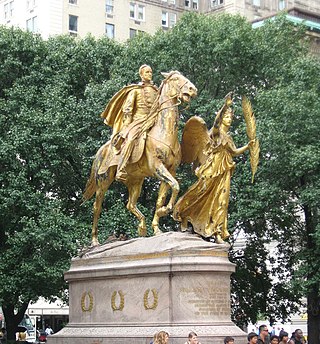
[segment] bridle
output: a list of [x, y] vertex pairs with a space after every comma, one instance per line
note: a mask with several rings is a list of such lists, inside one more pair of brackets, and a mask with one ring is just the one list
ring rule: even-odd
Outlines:
[[[170, 80], [170, 79], [174, 74], [174, 73], [170, 75], [163, 81], [163, 84], [159, 87], [162, 88], [166, 82], [167, 83], [169, 84], [169, 94], [172, 89], [175, 91], [175, 94], [168, 97], [169, 98], [165, 100], [159, 104], [159, 110], [158, 112], [171, 108], [179, 106], [182, 102], [181, 101], [177, 95], [181, 93], [182, 89], [188, 82], [188, 80], [186, 80], [180, 87], [180, 83], [179, 82], [172, 87], [171, 83], [175, 80]], [[162, 108], [162, 105], [171, 100], [176, 98], [177, 100], [177, 102], [176, 103], [166, 107]]]

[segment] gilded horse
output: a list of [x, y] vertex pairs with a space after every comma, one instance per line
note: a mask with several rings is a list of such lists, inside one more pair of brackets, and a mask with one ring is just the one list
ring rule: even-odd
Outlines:
[[[145, 177], [156, 177], [161, 181], [154, 215], [152, 223], [152, 227], [155, 235], [162, 233], [159, 227], [159, 219], [171, 212], [179, 192], [179, 184], [175, 178], [176, 170], [181, 160], [181, 150], [178, 138], [178, 125], [179, 117], [178, 106], [183, 102], [190, 102], [191, 98], [196, 96], [197, 90], [195, 86], [185, 77], [180, 73], [176, 71], [168, 73], [162, 73], [165, 77], [159, 89], [157, 97], [153, 106], [154, 119], [151, 127], [146, 134], [144, 148], [141, 156], [138, 161], [127, 165], [126, 170], [128, 177], [125, 181], [121, 181], [127, 186], [129, 196], [128, 198], [127, 209], [136, 216], [139, 221], [138, 230], [139, 236], [146, 236], [146, 224], [145, 217], [137, 207], [137, 201], [140, 195], [143, 183]], [[98, 245], [98, 220], [100, 216], [103, 200], [106, 192], [115, 179], [117, 165], [110, 162], [115, 155], [111, 139], [99, 149], [92, 164], [91, 174], [86, 186], [83, 196], [84, 200], [89, 200], [95, 193], [95, 200], [93, 208], [92, 243], [93, 246]], [[166, 196], [171, 187], [171, 196], [167, 205], [165, 206]]]

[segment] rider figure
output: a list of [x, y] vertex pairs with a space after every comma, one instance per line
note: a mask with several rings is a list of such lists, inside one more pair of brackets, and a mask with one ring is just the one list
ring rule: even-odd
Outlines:
[[[111, 100], [109, 104], [118, 102], [118, 104], [122, 102], [121, 115], [111, 121], [108, 118], [107, 111], [111, 112], [108, 105], [106, 109], [102, 115], [105, 119], [105, 123], [113, 127], [113, 131], [112, 144], [116, 152], [119, 156], [119, 160], [116, 177], [117, 180], [126, 180], [127, 174], [125, 169], [130, 159], [136, 140], [147, 134], [143, 128], [143, 127], [148, 117], [151, 108], [156, 98], [158, 91], [157, 87], [152, 83], [152, 68], [145, 64], [140, 67], [139, 72], [142, 81], [135, 85], [131, 85], [124, 88]], [[122, 100], [118, 101], [119, 97], [118, 94], [123, 95]]]

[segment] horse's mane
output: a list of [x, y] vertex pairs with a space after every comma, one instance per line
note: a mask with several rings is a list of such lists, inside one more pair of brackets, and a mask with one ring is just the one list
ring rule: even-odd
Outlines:
[[151, 107], [150, 112], [147, 119], [143, 125], [142, 127], [142, 131], [140, 132], [144, 132], [148, 130], [154, 126], [156, 120], [159, 113], [160, 102], [159, 102], [162, 90], [167, 81], [173, 76], [171, 75], [177, 74], [181, 75], [182, 74], [178, 71], [171, 71], [168, 73], [163, 73], [164, 76], [165, 74], [165, 79], [162, 81], [160, 86], [158, 90], [158, 93], [154, 102], [152, 106]]

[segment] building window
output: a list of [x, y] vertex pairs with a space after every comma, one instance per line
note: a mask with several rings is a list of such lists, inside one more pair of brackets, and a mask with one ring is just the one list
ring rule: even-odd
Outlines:
[[129, 35], [130, 39], [134, 38], [137, 33], [137, 30], [130, 28], [130, 30]]
[[37, 32], [38, 28], [37, 25], [37, 16], [36, 16], [32, 18], [31, 18], [26, 21], [26, 27], [27, 31], [32, 32]]
[[69, 15], [69, 31], [74, 32], [78, 32], [78, 17], [73, 15]]
[[135, 5], [134, 3], [130, 3], [130, 18], [135, 19]]
[[4, 18], [7, 19], [9, 18], [9, 3], [5, 4], [4, 5]]
[[190, 0], [185, 0], [185, 7], [190, 7]]
[[280, 11], [285, 9], [286, 7], [285, 0], [279, 0], [278, 7], [278, 8]]
[[168, 12], [162, 11], [162, 16], [161, 25], [164, 27], [168, 27]]
[[135, 5], [134, 3], [130, 3], [130, 18], [135, 19]]
[[224, 0], [212, 0], [211, 3], [212, 7], [215, 7], [223, 4], [224, 2]]
[[138, 5], [138, 20], [139, 20], [143, 21], [145, 17], [145, 7], [142, 5]]
[[69, 4], [76, 5], [78, 4], [78, 0], [69, 0]]
[[198, 10], [198, 0], [193, 0], [192, 3], [192, 8], [196, 10]]
[[176, 14], [174, 13], [169, 13], [169, 27], [172, 28], [176, 23]]
[[114, 1], [112, 0], [106, 0], [106, 13], [109, 14], [113, 14], [114, 10]]
[[131, 1], [130, 6], [130, 18], [136, 20], [140, 21], [144, 21], [145, 19], [145, 6], [139, 4], [133, 3]]
[[105, 32], [106, 30], [106, 36], [109, 38], [113, 39], [115, 36], [115, 28], [114, 24], [112, 24], [106, 23]]
[[162, 19], [161, 21], [162, 27], [169, 27], [169, 28], [173, 27], [176, 23], [176, 15], [175, 13], [165, 12], [167, 11], [162, 11]]
[[260, 0], [253, 0], [253, 5], [256, 6], [260, 7]]
[[8, 20], [13, 16], [13, 5], [14, 1], [11, 1], [5, 4], [4, 5], [4, 18]]
[[36, 5], [36, 0], [27, 0], [27, 9], [30, 10], [34, 9], [34, 8]]

